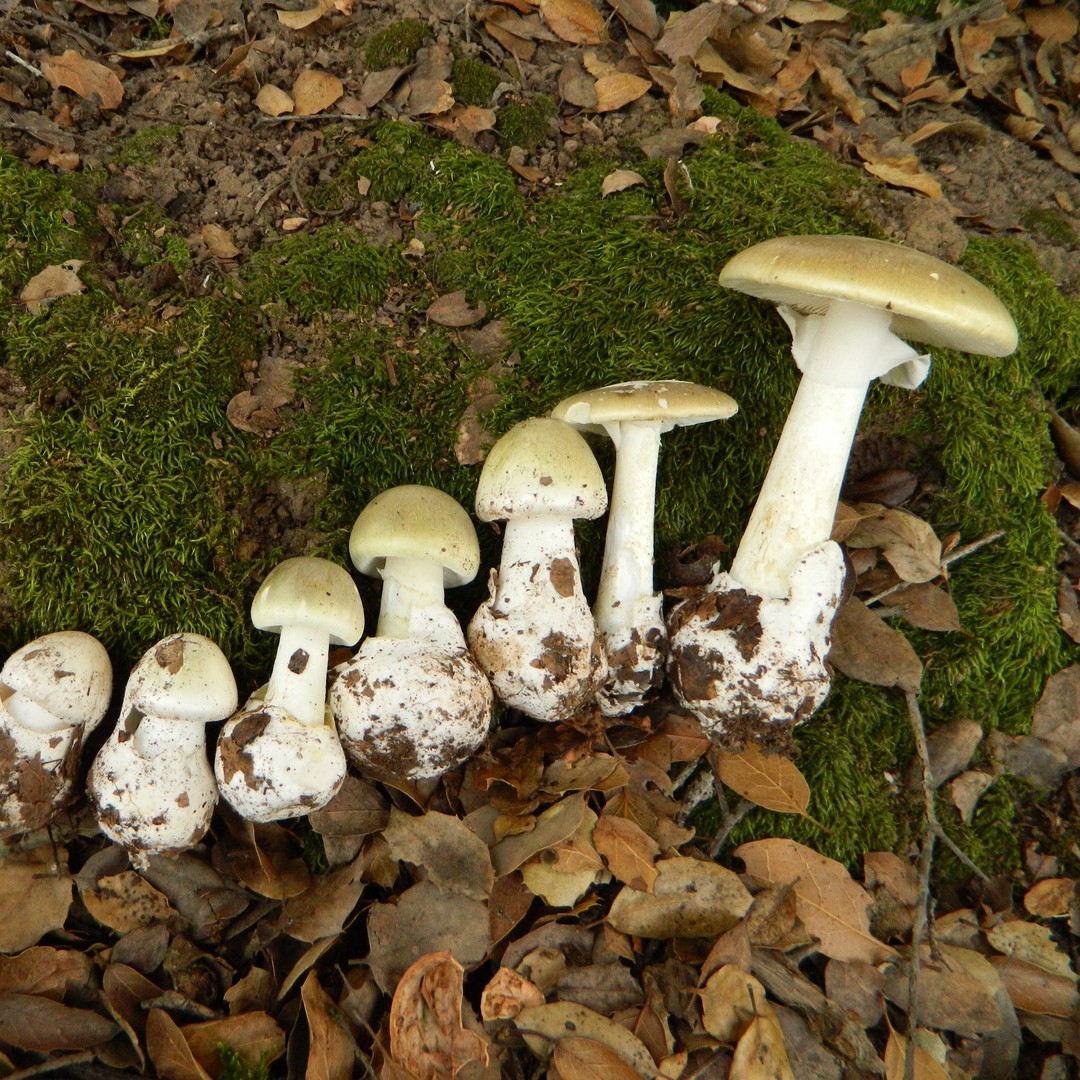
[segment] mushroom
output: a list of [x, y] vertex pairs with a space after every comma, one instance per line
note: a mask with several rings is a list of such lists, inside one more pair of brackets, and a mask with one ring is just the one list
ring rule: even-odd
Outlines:
[[475, 577], [481, 559], [475, 530], [467, 513], [449, 494], [423, 485], [403, 485], [380, 493], [362, 510], [350, 535], [350, 558], [361, 573], [383, 579], [377, 634], [367, 638], [354, 658], [336, 668], [329, 699], [348, 760], [359, 769], [414, 780], [434, 778], [465, 761], [484, 741], [492, 719], [494, 700], [490, 684], [469, 653], [459, 623], [444, 603], [444, 588], [464, 585]]
[[244, 709], [229, 719], [219, 735], [215, 773], [222, 795], [242, 817], [259, 823], [311, 813], [332, 800], [347, 772], [346, 760], [326, 702], [326, 684], [330, 644], [354, 646], [363, 631], [364, 618], [358, 592], [349, 572], [324, 558], [295, 556], [276, 565], [256, 592], [250, 612], [254, 627], [281, 635], [269, 683], [246, 702]]
[[176, 633], [156, 643], [135, 665], [126, 687], [118, 723], [93, 763], [89, 776], [89, 792], [103, 833], [126, 848], [135, 865], [145, 869], [149, 855], [177, 854], [195, 845], [208, 829], [217, 800], [217, 789], [206, 751], [205, 725], [228, 717], [237, 707], [237, 686], [227, 659], [215, 643], [198, 633]]
[[0, 673], [0, 838], [43, 827], [71, 800], [83, 741], [105, 716], [112, 694], [112, 667], [106, 650], [96, 638], [80, 631], [59, 631], [40, 636], [11, 654]]
[[839, 603], [843, 576], [842, 553], [829, 539], [850, 451], [868, 387], [873, 378], [913, 390], [926, 378], [930, 357], [919, 354], [900, 338], [991, 356], [1008, 355], [1018, 343], [1015, 325], [1007, 310], [987, 288], [960, 270], [923, 253], [888, 242], [852, 236], [797, 236], [766, 241], [737, 254], [721, 271], [720, 284], [774, 302], [793, 334], [792, 354], [803, 375], [759, 496], [729, 571], [716, 575], [705, 598], [687, 601], [672, 613], [672, 677], [679, 698], [718, 732], [740, 727], [761, 733], [760, 724], [801, 722], [817, 708], [829, 690], [829, 675], [824, 663], [830, 625]]
[[650, 689], [662, 681], [667, 641], [661, 595], [654, 591], [653, 576], [655, 487], [661, 435], [673, 428], [727, 418], [737, 411], [737, 403], [725, 393], [688, 382], [668, 380], [645, 382], [629, 382], [583, 392], [561, 401], [550, 415], [583, 430], [603, 430], [615, 445], [616, 459], [604, 553], [597, 596], [592, 609], [605, 651], [609, 674], [597, 697], [602, 714], [612, 716], [625, 715], [642, 702]]
[[606, 664], [594, 621], [582, 591], [574, 538], [573, 519], [600, 517], [608, 503], [600, 469], [583, 437], [563, 421], [538, 417], [517, 424], [491, 448], [478, 481], [475, 512], [482, 521], [506, 520], [500, 566], [489, 579], [490, 599], [477, 610], [465, 632], [471, 651], [493, 684], [497, 698], [535, 719], [555, 722], [568, 718], [590, 702], [606, 676]]

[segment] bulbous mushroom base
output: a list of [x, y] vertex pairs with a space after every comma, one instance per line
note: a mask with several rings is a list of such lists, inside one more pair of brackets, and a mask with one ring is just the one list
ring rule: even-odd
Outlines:
[[600, 637], [608, 668], [607, 678], [596, 695], [601, 714], [608, 717], [626, 716], [643, 703], [650, 692], [662, 684], [667, 654], [667, 632], [662, 611], [662, 596], [656, 595], [641, 599], [636, 606], [631, 625], [602, 631]]
[[460, 647], [445, 647], [431, 641], [373, 637], [366, 640], [355, 658], [340, 666], [330, 692], [330, 704], [348, 760], [362, 772], [388, 774], [410, 780], [433, 779], [466, 761], [485, 741], [493, 717], [494, 697], [490, 683], [460, 642]]
[[791, 729], [809, 718], [822, 705], [830, 689], [830, 674], [826, 664], [831, 624], [840, 603], [845, 569], [840, 547], [830, 541], [805, 554], [792, 573], [787, 598], [760, 597], [733, 582], [727, 573], [718, 573], [704, 594], [680, 603], [670, 614], [671, 655], [668, 668], [676, 698], [695, 714], [716, 745], [728, 747], [751, 743], [781, 746], [787, 743]]
[[0, 839], [44, 827], [72, 800], [82, 743], [82, 732], [77, 726], [46, 733], [28, 730], [11, 717], [0, 703]]
[[332, 721], [315, 728], [302, 724], [279, 706], [256, 705], [232, 716], [219, 734], [215, 764], [215, 774], [221, 794], [244, 819], [262, 823], [309, 814], [325, 806], [339, 790], [347, 772], [346, 759]]
[[208, 830], [217, 801], [217, 787], [206, 756], [193, 757], [187, 746], [166, 747], [151, 758], [142, 756], [134, 749], [132, 736], [117, 728], [95, 760], [88, 777], [88, 787], [101, 829], [110, 839], [124, 847], [137, 868], [144, 869], [150, 856], [178, 854], [194, 846]]

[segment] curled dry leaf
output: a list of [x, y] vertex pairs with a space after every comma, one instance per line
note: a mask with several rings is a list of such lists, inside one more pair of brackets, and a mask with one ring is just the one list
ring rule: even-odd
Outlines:
[[256, 107], [264, 114], [274, 117], [293, 112], [294, 107], [294, 100], [287, 92], [272, 84], [267, 83], [261, 87], [254, 100]]
[[287, 11], [278, 9], [277, 14], [279, 21], [291, 29], [296, 30], [304, 29], [315, 22], [334, 7], [332, 0], [317, 0], [316, 4], [312, 7], [297, 11]]
[[121, 103], [124, 91], [119, 78], [109, 67], [86, 58], [73, 49], [68, 49], [59, 57], [47, 56], [41, 60], [41, 70], [49, 84], [55, 88], [68, 88], [84, 99], [97, 95], [104, 109], [117, 109]]
[[620, 1059], [647, 1080], [658, 1076], [656, 1067], [644, 1043], [620, 1024], [584, 1006], [568, 1001], [523, 1009], [514, 1022], [532, 1052], [543, 1059], [552, 1053], [557, 1042], [566, 1037], [582, 1037], [598, 1042], [617, 1054]]
[[233, 259], [241, 254], [241, 250], [234, 244], [228, 231], [219, 225], [211, 223], [202, 226], [199, 234], [212, 255], [216, 258], [228, 260]]
[[403, 974], [392, 1000], [389, 1023], [390, 1050], [394, 1061], [420, 1080], [454, 1080], [461, 1068], [471, 1063], [488, 1064], [488, 1039], [464, 1026], [462, 1013], [464, 969], [449, 952], [441, 951], [421, 957]]
[[285, 901], [278, 924], [283, 933], [301, 941], [314, 942], [340, 932], [357, 904], [364, 886], [363, 877], [365, 859], [362, 853], [352, 863], [317, 878], [306, 891]]
[[1012, 956], [1008, 957], [991, 957], [990, 961], [1004, 984], [1009, 997], [1017, 1010], [1038, 1015], [1064, 1018], [1072, 1015], [1080, 1003], [1076, 977], [1052, 973], [1033, 963]]
[[321, 987], [313, 970], [308, 975], [301, 989], [301, 997], [308, 1026], [310, 1047], [306, 1076], [320, 1080], [352, 1080], [358, 1048], [339, 1009]]
[[78, 272], [84, 264], [79, 260], [71, 260], [63, 264], [48, 266], [31, 278], [21, 292], [19, 298], [24, 303], [31, 314], [38, 314], [49, 301], [83, 292], [86, 287], [79, 279]]
[[602, 198], [636, 185], [645, 183], [645, 178], [639, 173], [633, 170], [625, 169], [617, 169], [605, 176], [601, 186]]
[[727, 931], [747, 914], [753, 899], [735, 873], [717, 864], [680, 856], [656, 862], [657, 877], [651, 893], [624, 887], [612, 902], [607, 921], [620, 932], [647, 938], [660, 939], [676, 937], [711, 937]]
[[791, 884], [797, 898], [797, 912], [808, 932], [818, 938], [820, 951], [827, 956], [843, 960], [860, 960], [873, 964], [896, 956], [896, 951], [871, 935], [867, 910], [872, 902], [869, 894], [853, 880], [843, 865], [791, 840], [772, 838], [744, 844], [733, 853], [746, 863], [747, 872], [763, 883], [773, 885]]
[[962, 631], [958, 611], [951, 596], [942, 587], [926, 583], [920, 583], [907, 586], [883, 598], [882, 603], [893, 610], [897, 610], [908, 623], [916, 628], [937, 632]]
[[[845, 539], [847, 548], [880, 548], [883, 555], [903, 581], [914, 583], [929, 582], [941, 574], [941, 543], [929, 524], [912, 514], [897, 508], [877, 507], [876, 512], [863, 517]], [[871, 510], [869, 506], [858, 506], [859, 511]]]
[[485, 1021], [515, 1018], [525, 1007], [536, 1007], [545, 1003], [544, 995], [533, 982], [509, 967], [502, 966], [487, 984], [481, 996], [481, 1019]]
[[68, 993], [78, 993], [84, 997], [92, 991], [91, 975], [93, 970], [90, 960], [85, 954], [72, 949], [60, 949], [44, 946], [34, 946], [13, 957], [0, 956], [0, 994], [17, 993], [42, 996], [61, 1002]]
[[1063, 951], [1050, 928], [1020, 919], [1010, 919], [999, 923], [988, 930], [986, 936], [990, 945], [1000, 953], [1026, 961], [1051, 974], [1075, 979], [1069, 956]]
[[1023, 901], [1025, 910], [1039, 918], [1064, 918], [1070, 916], [1079, 894], [1076, 881], [1066, 878], [1047, 878], [1036, 883], [1025, 895]]
[[506, 836], [491, 848], [491, 856], [496, 873], [500, 877], [516, 869], [533, 856], [566, 840], [579, 829], [584, 818], [586, 809], [584, 799], [579, 795], [572, 795], [554, 804], [538, 816], [531, 831]]
[[426, 314], [429, 320], [440, 325], [451, 327], [460, 327], [469, 326], [483, 319], [487, 310], [486, 305], [481, 302], [474, 309], [467, 304], [464, 290], [458, 290], [438, 298], [429, 305]]
[[771, 1014], [773, 1010], [767, 1001], [765, 989], [758, 980], [734, 964], [726, 964], [712, 974], [701, 991], [702, 1021], [707, 1032], [727, 1045], [734, 1045], [746, 1029], [749, 1021], [756, 1014]]

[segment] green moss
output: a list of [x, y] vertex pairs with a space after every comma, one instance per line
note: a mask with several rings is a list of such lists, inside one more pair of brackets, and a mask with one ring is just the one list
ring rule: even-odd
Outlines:
[[539, 94], [530, 102], [514, 99], [496, 110], [497, 121], [496, 126], [501, 144], [505, 147], [517, 146], [529, 150], [533, 149], [548, 137], [550, 122], [556, 111], [554, 100], [546, 94]]
[[[178, 144], [183, 131], [182, 125], [174, 124], [160, 127], [149, 127], [138, 131], [127, 137], [119, 144], [113, 159], [114, 164], [120, 168], [151, 165], [157, 159], [164, 147]], [[163, 36], [168, 37], [168, 26]]]
[[402, 66], [412, 63], [420, 47], [433, 37], [432, 29], [424, 23], [414, 19], [405, 18], [397, 20], [371, 37], [367, 43], [365, 51], [365, 61], [370, 70], [379, 70], [392, 66]]
[[217, 1080], [268, 1080], [270, 1074], [269, 1069], [269, 1064], [264, 1055], [256, 1065], [246, 1062], [237, 1050], [222, 1041], [216, 1047], [219, 1064], [219, 1071], [217, 1075]]
[[294, 314], [304, 321], [338, 310], [368, 310], [382, 299], [388, 282], [391, 259], [387, 252], [374, 249], [358, 231], [348, 226], [326, 226], [316, 232], [288, 237], [255, 253], [245, 270], [246, 296], [251, 303], [272, 305], [283, 313]]
[[466, 57], [455, 60], [452, 68], [451, 79], [457, 101], [464, 105], [488, 107], [492, 104], [492, 97], [502, 78], [499, 72], [481, 61]]
[[120, 250], [125, 260], [133, 267], [142, 270], [161, 263], [169, 263], [179, 276], [189, 269], [193, 261], [190, 249], [171, 221], [156, 203], [146, 203], [130, 214], [116, 214], [120, 224], [118, 229]]
[[1053, 243], [1074, 245], [1080, 242], [1080, 237], [1067, 216], [1058, 210], [1050, 208], [1033, 208], [1025, 212], [1021, 220], [1023, 225], [1037, 233], [1045, 239]]

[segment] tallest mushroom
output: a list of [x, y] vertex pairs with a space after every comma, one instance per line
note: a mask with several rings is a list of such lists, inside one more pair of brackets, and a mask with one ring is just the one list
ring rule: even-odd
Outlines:
[[792, 354], [803, 375], [759, 496], [729, 572], [717, 574], [704, 601], [689, 601], [673, 612], [673, 673], [677, 694], [707, 723], [722, 731], [741, 724], [743, 736], [760, 723], [802, 721], [824, 698], [830, 685], [824, 660], [843, 575], [842, 553], [829, 539], [841, 486], [869, 384], [876, 378], [907, 389], [915, 389], [928, 373], [930, 356], [920, 355], [904, 339], [988, 356], [1005, 356], [1017, 346], [1017, 331], [1009, 312], [988, 289], [959, 269], [911, 248], [867, 238], [837, 235], [777, 238], [754, 246], [734, 257], [721, 272], [720, 285], [774, 302], [793, 334]]

